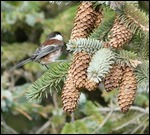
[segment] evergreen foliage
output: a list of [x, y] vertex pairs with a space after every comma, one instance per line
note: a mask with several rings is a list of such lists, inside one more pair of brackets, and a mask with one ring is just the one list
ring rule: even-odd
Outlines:
[[89, 39], [81, 38], [80, 39], [70, 40], [69, 41], [67, 44], [67, 50], [74, 51], [74, 53], [84, 51], [90, 53], [88, 54], [93, 54], [103, 47], [102, 41], [101, 43], [99, 40], [93, 39], [87, 38]]
[[141, 92], [149, 92], [149, 60], [147, 61], [145, 61], [141, 64], [135, 69], [135, 72], [137, 76], [138, 82], [138, 91]]
[[126, 27], [130, 28], [133, 33], [137, 32], [136, 33], [140, 32], [140, 30], [148, 32], [149, 30], [149, 19], [147, 14], [139, 9], [138, 8], [135, 4], [127, 3], [126, 3], [123, 10], [123, 14], [122, 12], [119, 16], [119, 18], [126, 26]]
[[104, 48], [102, 49], [101, 49], [94, 54], [92, 59], [87, 70], [88, 74], [88, 78], [93, 81], [99, 83], [97, 82], [101, 82], [102, 80], [109, 71], [111, 67], [111, 64], [113, 64], [115, 60], [115, 56], [113, 52], [111, 50]]
[[103, 14], [103, 18], [101, 23], [98, 27], [98, 28], [94, 30], [91, 34], [89, 38], [100, 40], [104, 40], [104, 42], [107, 35], [108, 31], [109, 32], [113, 25], [115, 19], [116, 13], [112, 10], [111, 10], [108, 8], [104, 8]]
[[55, 89], [57, 91], [61, 89], [61, 83], [63, 83], [63, 80], [64, 82], [66, 76], [67, 70], [69, 67], [69, 63], [67, 62], [63, 62], [59, 63], [56, 63], [56, 65], [52, 67], [46, 72], [37, 80], [28, 88], [27, 87], [26, 95], [27, 99], [32, 102], [33, 101], [41, 102], [39, 101], [41, 101], [43, 97], [47, 97], [48, 96], [48, 92], [52, 93]]
[[[94, 29], [87, 39], [68, 40], [73, 26], [73, 19], [78, 5], [70, 6], [71, 1], [51, 1], [47, 2], [41, 1], [36, 2], [22, 1], [17, 2], [7, 1], [2, 1], [1, 4], [2, 27], [1, 31], [2, 35], [1, 58], [2, 61], [1, 65], [2, 69], [1, 74], [1, 87], [2, 91], [1, 100], [1, 134], [17, 134], [22, 133], [28, 134], [32, 133], [39, 134], [100, 134], [149, 134], [149, 97], [147, 93], [149, 92], [149, 20], [148, 15], [138, 7], [138, 1], [133, 1], [122, 3], [118, 1], [92, 1], [95, 6], [95, 10], [101, 9], [103, 17], [101, 22], [98, 28]], [[30, 63], [23, 67], [10, 72], [9, 69], [16, 63], [31, 55], [39, 43], [43, 41], [48, 32], [54, 30], [59, 30], [64, 36], [65, 42], [67, 42], [67, 49], [74, 53], [84, 51], [91, 54], [91, 62], [88, 69], [88, 77], [97, 82], [101, 81], [109, 71], [113, 63], [118, 63], [123, 66], [126, 65], [134, 67], [134, 72], [138, 81], [136, 95], [134, 103], [127, 114], [122, 114], [117, 104], [117, 96], [118, 90], [116, 89], [109, 93], [104, 90], [102, 82], [100, 84], [96, 91], [82, 91], [84, 96], [81, 102], [72, 116], [66, 115], [62, 109], [62, 104], [60, 92], [56, 91], [61, 91], [70, 65], [70, 61], [49, 64], [50, 69], [46, 70], [44, 66], [42, 72], [40, 68], [41, 64], [36, 63], [38, 66], [33, 67], [35, 63]], [[110, 48], [104, 48], [103, 44], [107, 41], [108, 34], [114, 23], [114, 21], [116, 14], [124, 24], [131, 29], [134, 34], [132, 40], [121, 49], [117, 50]], [[43, 98], [48, 97], [49, 93], [51, 94], [50, 98], [46, 99], [40, 105], [36, 102], [40, 102]], [[20, 40], [20, 35], [24, 35], [22, 32], [26, 34], [25, 41]], [[54, 8], [54, 12], [55, 16], [50, 16]], [[32, 67], [37, 70], [32, 71]], [[61, 56], [65, 59], [67, 56]], [[70, 58], [70, 54], [66, 59]], [[68, 53], [66, 50], [65, 55]]]
[[131, 61], [132, 60], [136, 60], [137, 58], [137, 54], [131, 51], [123, 50], [118, 50], [116, 54], [116, 63], [117, 63], [122, 66], [132, 66]]

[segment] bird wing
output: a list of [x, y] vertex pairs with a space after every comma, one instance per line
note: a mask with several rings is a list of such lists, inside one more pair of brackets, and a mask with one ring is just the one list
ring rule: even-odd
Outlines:
[[56, 51], [62, 48], [62, 46], [56, 45], [49, 45], [45, 46], [42, 46], [36, 49], [36, 50], [31, 57], [19, 63], [15, 66], [14, 65], [13, 69], [20, 67], [25, 64], [29, 62], [38, 60], [43, 57], [46, 56], [46, 55]]
[[34, 61], [38, 60], [43, 57], [51, 53], [61, 49], [62, 47], [63, 46], [53, 45], [46, 45], [48, 46], [43, 46], [38, 48], [31, 57], [31, 59], [35, 60]]

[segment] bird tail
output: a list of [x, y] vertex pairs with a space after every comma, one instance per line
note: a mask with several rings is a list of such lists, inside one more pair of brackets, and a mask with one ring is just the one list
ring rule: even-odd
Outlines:
[[15, 69], [22, 66], [27, 63], [32, 61], [31, 58], [29, 58], [19, 63], [12, 68]]

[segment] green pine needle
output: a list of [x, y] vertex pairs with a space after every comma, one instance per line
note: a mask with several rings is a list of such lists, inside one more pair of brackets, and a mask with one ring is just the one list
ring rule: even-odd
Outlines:
[[141, 38], [141, 43], [138, 49], [138, 53], [137, 51], [139, 57], [143, 60], [148, 60], [149, 58], [149, 33], [147, 34], [148, 33], [144, 33]]
[[128, 46], [129, 47], [128, 50], [135, 51], [133, 52], [137, 53], [137, 55], [140, 59], [140, 60], [144, 61], [142, 60], [148, 60], [149, 58], [149, 34], [147, 33], [144, 33], [140, 34], [135, 34], [130, 42]]
[[88, 134], [89, 132], [89, 130], [86, 124], [83, 120], [76, 120], [76, 121], [68, 123], [65, 124], [61, 132], [61, 134]]
[[137, 88], [138, 86], [138, 92], [149, 92], [149, 60], [147, 61], [145, 61], [135, 69], [135, 73], [137, 77], [138, 83]]
[[107, 8], [105, 8], [103, 12], [103, 14], [104, 18], [103, 18], [101, 23], [98, 28], [94, 30], [92, 34], [91, 34], [89, 38], [93, 38], [99, 40], [104, 40], [104, 39], [107, 35], [107, 34], [111, 29], [113, 26], [115, 18], [115, 14], [116, 15], [114, 11]]
[[67, 44], [67, 50], [73, 51], [75, 52], [79, 52], [83, 51], [89, 53], [89, 54], [93, 54], [97, 51], [103, 47], [103, 46], [102, 42], [98, 41], [100, 40], [92, 39], [87, 38], [89, 39], [81, 38], [80, 39], [70, 40], [69, 41]]
[[122, 66], [130, 66], [131, 68], [132, 64], [130, 61], [131, 60], [137, 60], [137, 54], [136, 54], [133, 52], [125, 50], [118, 50], [116, 56], [116, 63], [117, 63]]
[[67, 5], [68, 4], [72, 2], [70, 1], [49, 1], [49, 3], [54, 4], [60, 5], [63, 4]]
[[122, 9], [122, 7], [125, 3], [125, 1], [91, 1], [96, 5], [100, 5], [107, 6], [112, 9], [115, 10]]
[[136, 5], [135, 7], [135, 4], [127, 3], [126, 4], [124, 7], [124, 9], [122, 13], [120, 13], [119, 18], [126, 26], [126, 27], [130, 28], [133, 33], [140, 33], [141, 29], [143, 31], [149, 32], [149, 18], [147, 14], [139, 9]]
[[115, 57], [114, 53], [110, 50], [106, 48], [103, 48], [101, 49], [94, 54], [87, 70], [88, 74], [88, 78], [93, 81], [98, 83], [99, 81], [103, 81], [102, 80], [109, 71], [111, 67], [111, 66], [114, 62], [115, 61]]
[[60, 90], [60, 86], [61, 84], [65, 79], [67, 72], [67, 71], [69, 67], [69, 62], [61, 62], [59, 63], [54, 63], [57, 64], [53, 66], [46, 72], [37, 80], [30, 86], [27, 88], [26, 95], [27, 99], [32, 102], [33, 101], [39, 102], [41, 101], [43, 97], [47, 97], [48, 96], [48, 92], [50, 92], [50, 93], [54, 90]]

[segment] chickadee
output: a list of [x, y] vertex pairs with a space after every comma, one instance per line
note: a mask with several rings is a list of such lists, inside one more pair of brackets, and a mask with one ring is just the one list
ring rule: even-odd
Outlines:
[[46, 65], [50, 63], [55, 61], [55, 60], [59, 58], [59, 57], [62, 53], [63, 45], [64, 45], [63, 38], [60, 32], [55, 31], [51, 33], [50, 33], [47, 37], [46, 41], [41, 44], [39, 48], [38, 47], [34, 53], [33, 53], [31, 57], [17, 64], [14, 68], [17, 68], [24, 65], [25, 64], [32, 61], [37, 61], [43, 65], [44, 65], [48, 68]]

